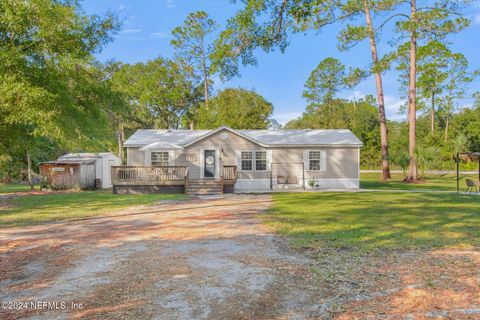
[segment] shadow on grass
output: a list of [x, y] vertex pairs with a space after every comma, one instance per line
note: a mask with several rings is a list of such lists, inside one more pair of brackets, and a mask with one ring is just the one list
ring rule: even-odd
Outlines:
[[[362, 173], [361, 176], [360, 187], [364, 189], [399, 190], [403, 190], [446, 191], [456, 191], [456, 176], [451, 174], [434, 174], [426, 175], [424, 183], [419, 183], [415, 184], [403, 182], [403, 176], [400, 174], [392, 174], [392, 181], [385, 182], [381, 180], [381, 176], [377, 173]], [[460, 175], [460, 190], [466, 190], [466, 184], [465, 180], [469, 178], [474, 180], [478, 179], [478, 175]]]
[[298, 246], [316, 247], [328, 245], [338, 248], [356, 248], [363, 249], [400, 248], [411, 249], [421, 247], [444, 247], [457, 245], [480, 246], [480, 197], [451, 194], [419, 193], [392, 193], [384, 192], [366, 193], [282, 194], [274, 194], [274, 205], [266, 219], [268, 223], [292, 238], [294, 244]]
[[115, 195], [108, 191], [84, 191], [80, 192], [29, 196], [24, 196], [12, 199], [11, 206], [0, 211], [0, 227], [21, 226], [32, 225], [46, 222], [75, 219], [97, 215], [132, 206], [151, 204], [163, 200], [181, 200], [187, 197], [182, 194], [150, 194], [128, 195]]

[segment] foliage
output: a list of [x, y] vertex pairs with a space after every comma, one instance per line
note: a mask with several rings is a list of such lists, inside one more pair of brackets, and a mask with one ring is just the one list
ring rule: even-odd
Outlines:
[[[100, 50], [103, 45], [111, 40], [111, 33], [116, 30], [118, 25], [115, 17], [110, 15], [103, 17], [85, 14], [76, 1], [59, 1], [45, 0], [23, 1], [16, 0], [12, 1], [1, 0], [0, 5], [0, 104], [0, 132], [2, 136], [0, 143], [0, 153], [8, 155], [2, 157], [0, 165], [9, 169], [22, 163], [28, 150], [34, 158], [39, 158], [32, 152], [53, 146], [59, 150], [66, 148], [72, 149], [81, 148], [91, 149], [109, 147], [113, 136], [107, 114], [111, 110], [109, 89], [105, 82], [103, 70], [95, 61], [92, 54]], [[2, 170], [3, 176], [11, 174]]]
[[307, 182], [310, 187], [313, 188], [316, 186], [317, 182], [317, 180], [313, 178], [310, 178]]
[[133, 65], [125, 64], [117, 66], [112, 73], [112, 87], [115, 92], [120, 95], [125, 105], [124, 112], [119, 116], [125, 127], [130, 133], [139, 128], [156, 128], [160, 129], [177, 128], [181, 126], [186, 117], [190, 116], [198, 105], [201, 96], [195, 86], [195, 82], [192, 74], [188, 67], [178, 62], [159, 57], [145, 63], [138, 63]]
[[361, 164], [362, 168], [378, 168], [381, 162], [381, 158], [378, 151], [380, 143], [378, 132], [379, 125], [377, 109], [375, 105], [375, 100], [371, 97], [367, 97], [358, 101], [350, 101], [342, 99], [336, 99], [332, 100], [327, 103], [315, 104], [310, 105], [306, 111], [298, 118], [289, 122], [284, 126], [288, 129], [301, 129], [305, 128], [320, 129], [350, 129], [364, 144], [361, 154]]
[[199, 129], [212, 129], [217, 128], [223, 125], [238, 129], [265, 129], [274, 124], [271, 118], [273, 107], [271, 103], [265, 100], [265, 98], [253, 91], [242, 89], [227, 88], [217, 94], [211, 101], [209, 108], [199, 108], [196, 118], [196, 124]]
[[398, 150], [396, 152], [392, 152], [391, 155], [391, 160], [393, 164], [400, 168], [401, 168], [404, 178], [408, 177], [407, 176], [407, 172], [409, 163], [409, 157], [407, 152]]
[[170, 42], [175, 50], [175, 54], [178, 59], [184, 61], [192, 67], [197, 77], [203, 79], [205, 104], [208, 105], [208, 101], [211, 82], [210, 78], [217, 72], [216, 66], [212, 64], [211, 57], [213, 50], [213, 43], [208, 43], [208, 38], [213, 31], [218, 27], [214, 20], [209, 18], [207, 13], [203, 11], [198, 11], [189, 14], [186, 18], [183, 25], [176, 28], [171, 32], [174, 39]]
[[439, 151], [437, 147], [435, 146], [418, 146], [416, 152], [417, 161], [420, 169], [422, 172], [422, 176], [425, 176], [425, 171], [426, 169], [434, 167], [434, 163], [438, 160], [438, 155]]

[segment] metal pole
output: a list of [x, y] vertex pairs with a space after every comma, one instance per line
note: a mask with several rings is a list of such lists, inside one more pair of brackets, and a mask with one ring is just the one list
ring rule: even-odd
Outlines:
[[303, 162], [302, 165], [302, 189], [305, 190], [305, 171], [304, 166], [305, 166]]
[[457, 186], [457, 193], [459, 193], [459, 159], [460, 161], [459, 157], [459, 153], [457, 151], [456, 162], [456, 170]]

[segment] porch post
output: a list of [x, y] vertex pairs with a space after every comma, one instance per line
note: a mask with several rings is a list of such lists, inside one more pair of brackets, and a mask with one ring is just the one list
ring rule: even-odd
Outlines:
[[270, 172], [270, 189], [273, 190], [273, 182], [272, 178], [273, 180], [272, 175], [273, 177], [272, 170], [273, 170], [271, 165]]
[[305, 190], [305, 171], [304, 169], [305, 165], [302, 161], [302, 189]]
[[457, 151], [456, 162], [456, 176], [457, 182], [456, 180], [457, 184], [457, 193], [459, 193], [459, 154]]

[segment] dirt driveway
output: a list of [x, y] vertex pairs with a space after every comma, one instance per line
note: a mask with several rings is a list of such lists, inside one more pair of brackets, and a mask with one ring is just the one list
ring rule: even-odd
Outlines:
[[271, 202], [270, 195], [232, 195], [224, 198], [196, 200], [161, 204], [147, 208], [126, 211], [108, 216], [73, 222], [55, 223], [25, 228], [0, 229], [0, 302], [21, 302], [16, 305], [1, 305], [0, 318], [5, 319], [29, 318], [40, 319], [66, 318], [159, 319], [207, 319], [297, 318], [322, 317], [330, 302], [320, 298], [321, 292], [314, 282], [309, 259], [289, 251], [281, 238], [275, 236], [260, 223], [257, 215], [267, 209]]

